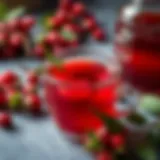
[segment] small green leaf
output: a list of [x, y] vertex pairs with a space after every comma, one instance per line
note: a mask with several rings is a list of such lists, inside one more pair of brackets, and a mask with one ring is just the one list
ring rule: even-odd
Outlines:
[[149, 113], [157, 115], [160, 114], [160, 98], [158, 96], [150, 95], [146, 95], [144, 96], [143, 96], [140, 102], [140, 108], [148, 112]]
[[46, 56], [47, 60], [51, 62], [58, 67], [62, 67], [62, 60], [61, 59], [54, 56], [50, 54], [47, 54]]
[[132, 123], [138, 125], [142, 125], [146, 123], [146, 121], [145, 116], [144, 118], [141, 114], [135, 113], [133, 113], [127, 117], [127, 120]]
[[0, 2], [0, 20], [4, 20], [6, 15], [9, 11], [8, 7], [2, 2]]
[[9, 105], [10, 109], [15, 110], [16, 110], [22, 107], [22, 97], [21, 93], [17, 92], [18, 93], [15, 93], [9, 97]]
[[73, 32], [68, 30], [62, 30], [61, 33], [62, 37], [66, 40], [68, 41], [72, 41], [76, 39], [77, 39], [77, 37], [76, 33]]
[[5, 19], [6, 21], [10, 21], [19, 17], [23, 15], [24, 15], [25, 11], [26, 11], [25, 7], [21, 6], [17, 8], [15, 8], [11, 10], [6, 14]]
[[91, 132], [89, 133], [87, 138], [88, 138], [85, 144], [85, 148], [90, 151], [95, 152], [100, 151], [102, 147], [102, 145], [98, 138], [97, 137], [94, 132]]
[[97, 115], [106, 126], [108, 129], [110, 133], [115, 133], [113, 134], [119, 133], [124, 131], [124, 127], [120, 121], [111, 117], [110, 117], [103, 113], [96, 110], [95, 109], [94, 114]]

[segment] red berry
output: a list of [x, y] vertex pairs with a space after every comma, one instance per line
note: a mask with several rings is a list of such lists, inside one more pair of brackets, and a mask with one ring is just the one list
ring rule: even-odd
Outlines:
[[64, 23], [64, 19], [63, 18], [65, 17], [57, 17], [59, 16], [55, 17], [57, 16], [50, 18], [48, 22], [48, 26], [51, 28], [57, 28], [61, 27]]
[[96, 158], [96, 160], [113, 160], [113, 158], [111, 154], [112, 153], [110, 153], [106, 151], [103, 151], [99, 153], [98, 154]]
[[25, 98], [25, 104], [28, 110], [29, 111], [34, 114], [40, 113], [41, 111], [41, 102], [40, 97], [35, 94], [29, 94], [31, 95], [27, 95]]
[[69, 11], [72, 5], [72, 0], [60, 0], [60, 9], [67, 11]]
[[67, 12], [63, 10], [59, 10], [57, 11], [55, 16], [58, 22], [62, 25], [63, 25], [68, 22], [69, 18], [68, 16], [68, 12]]
[[92, 36], [96, 39], [94, 40], [101, 41], [105, 40], [106, 36], [105, 38], [105, 34], [104, 31], [100, 28], [96, 28], [94, 31], [93, 29]]
[[24, 85], [23, 89], [23, 93], [26, 94], [36, 93], [37, 91], [37, 86], [33, 85], [35, 84], [28, 83]]
[[5, 47], [3, 51], [4, 55], [4, 57], [9, 59], [15, 57], [16, 53], [15, 48], [10, 46], [11, 47], [7, 46], [9, 47]]
[[69, 31], [80, 34], [84, 31], [83, 30], [79, 25], [68, 23], [69, 24], [65, 24], [63, 28], [65, 31]]
[[39, 77], [35, 71], [30, 71], [27, 76], [27, 82], [34, 85], [37, 85], [39, 81]]
[[97, 26], [96, 20], [92, 17], [91, 17], [84, 19], [82, 22], [83, 27], [85, 31], [89, 32], [95, 29]]
[[73, 47], [78, 47], [79, 46], [79, 42], [76, 38], [75, 40], [71, 40], [69, 43], [69, 46], [75, 48]]
[[85, 14], [86, 10], [86, 8], [84, 4], [80, 2], [77, 2], [73, 4], [72, 9], [72, 13], [77, 16], [81, 16]]
[[0, 92], [0, 109], [5, 109], [7, 105], [7, 97], [3, 89], [1, 87]]
[[2, 32], [6, 31], [7, 27], [6, 23], [2, 22], [0, 22], [0, 32]]
[[6, 44], [7, 40], [7, 34], [3, 32], [0, 32], [0, 46], [2, 46]]
[[99, 140], [104, 144], [107, 144], [109, 140], [109, 135], [108, 131], [104, 125], [103, 127], [102, 127], [96, 131], [96, 135]]
[[35, 23], [35, 20], [33, 16], [26, 16], [22, 17], [22, 19], [20, 21], [20, 28], [23, 30], [21, 31], [28, 32], [30, 30]]
[[110, 141], [111, 139], [111, 144], [114, 149], [123, 149], [123, 148], [125, 144], [125, 140], [124, 135], [120, 134], [116, 134], [118, 135], [112, 135]]
[[16, 83], [17, 85], [18, 79], [17, 73], [16, 75], [15, 73], [11, 71], [8, 71], [4, 72], [4, 73], [0, 75], [0, 84], [2, 84], [4, 86], [14, 86]]
[[20, 26], [20, 20], [18, 19], [14, 19], [10, 21], [7, 23], [7, 28], [8, 28], [10, 32], [15, 32], [13, 31], [19, 30]]
[[39, 44], [35, 46], [34, 50], [35, 56], [37, 56], [39, 58], [44, 58], [45, 54], [45, 48], [40, 44]]
[[24, 42], [24, 39], [21, 33], [14, 33], [10, 35], [10, 38], [9, 42], [11, 46], [17, 48], [22, 46]]
[[45, 40], [44, 40], [46, 44], [51, 45], [59, 44], [61, 39], [60, 40], [60, 36], [58, 32], [54, 31], [53, 31], [49, 33], [48, 34], [45, 38]]
[[12, 119], [10, 115], [8, 113], [4, 113], [2, 111], [0, 114], [0, 126], [2, 127], [6, 127], [4, 128], [9, 127], [10, 127], [12, 123]]

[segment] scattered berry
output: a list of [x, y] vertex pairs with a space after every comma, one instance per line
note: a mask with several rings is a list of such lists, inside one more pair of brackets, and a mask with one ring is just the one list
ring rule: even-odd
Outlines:
[[40, 97], [35, 94], [29, 94], [31, 95], [27, 95], [25, 98], [25, 104], [27, 108], [28, 111], [34, 114], [37, 114], [41, 112], [41, 102]]
[[92, 35], [93, 36], [95, 40], [100, 41], [106, 40], [104, 39], [106, 38], [105, 35], [104, 31], [100, 28], [95, 28], [97, 29], [93, 30]]
[[33, 71], [28, 72], [27, 78], [27, 82], [30, 84], [37, 85], [39, 82], [39, 77], [37, 73], [35, 73], [37, 72], [33, 70]]
[[6, 128], [10, 127], [12, 123], [12, 119], [10, 114], [9, 113], [5, 113], [1, 112], [0, 115], [0, 126]]
[[94, 30], [97, 26], [96, 20], [92, 17], [88, 18], [87, 18], [82, 21], [82, 25], [85, 31], [89, 32]]
[[97, 160], [113, 160], [111, 153], [110, 153], [106, 151], [101, 151], [103, 152], [98, 153], [96, 159]]
[[76, 15], [77, 16], [81, 16], [85, 14], [86, 10], [86, 9], [85, 5], [81, 2], [77, 2], [73, 4], [72, 9], [72, 14]]
[[17, 84], [18, 80], [18, 78], [17, 74], [11, 71], [8, 71], [4, 72], [4, 73], [0, 75], [0, 84], [2, 84], [4, 86], [15, 86], [13, 85]]

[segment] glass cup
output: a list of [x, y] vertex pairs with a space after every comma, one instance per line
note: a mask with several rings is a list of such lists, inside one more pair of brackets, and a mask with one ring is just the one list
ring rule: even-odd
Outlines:
[[115, 106], [117, 98], [117, 87], [120, 82], [119, 75], [119, 68], [118, 63], [114, 55], [106, 53], [106, 50], [104, 50], [100, 47], [81, 47], [81, 48], [68, 51], [70, 56], [65, 56], [62, 58], [62, 62], [60, 67], [58, 73], [54, 71], [57, 70], [57, 66], [52, 65], [49, 72], [44, 75], [44, 80], [45, 88], [44, 86], [45, 99], [48, 105], [51, 115], [58, 125], [67, 135], [78, 136], [83, 135], [84, 133], [92, 131], [98, 129], [102, 124], [101, 120], [96, 116], [95, 111], [99, 111], [108, 114], [112, 116], [118, 116], [115, 110]]

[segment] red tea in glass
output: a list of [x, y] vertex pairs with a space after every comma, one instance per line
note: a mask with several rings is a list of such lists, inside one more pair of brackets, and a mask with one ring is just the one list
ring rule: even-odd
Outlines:
[[92, 59], [84, 58], [77, 57], [72, 59], [65, 60], [60, 66], [51, 66], [45, 77], [45, 98], [49, 106], [50, 111], [57, 123], [60, 128], [66, 132], [72, 134], [79, 135], [96, 129], [100, 127], [102, 123], [101, 122], [94, 112], [96, 110], [109, 114], [113, 117], [115, 113], [114, 110], [114, 105], [116, 97], [116, 91], [115, 93], [116, 83], [116, 78], [114, 79], [108, 67], [102, 63]]
[[160, 1], [156, 0], [148, 1], [150, 0], [134, 0], [133, 2], [122, 9], [121, 13], [116, 26], [115, 49], [120, 59], [122, 66], [124, 80], [136, 88], [143, 91], [151, 92], [155, 93], [160, 91]]

